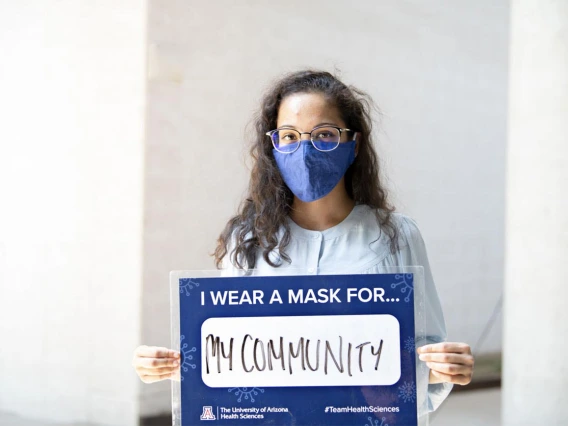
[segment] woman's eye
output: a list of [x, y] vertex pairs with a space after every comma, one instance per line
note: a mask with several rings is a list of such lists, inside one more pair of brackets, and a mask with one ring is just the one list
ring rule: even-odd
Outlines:
[[316, 136], [317, 139], [330, 138], [331, 136], [332, 135], [328, 132], [320, 132], [322, 133], [318, 133]]
[[281, 136], [281, 139], [287, 141], [294, 140], [296, 139], [296, 135], [292, 134], [285, 134]]

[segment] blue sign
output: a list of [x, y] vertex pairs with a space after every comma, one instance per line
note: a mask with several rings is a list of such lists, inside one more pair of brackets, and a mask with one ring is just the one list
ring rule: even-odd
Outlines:
[[413, 274], [369, 274], [365, 275], [261, 276], [231, 277], [179, 278], [181, 375], [181, 424], [185, 426], [210, 423], [222, 425], [349, 425], [373, 426], [417, 425]]

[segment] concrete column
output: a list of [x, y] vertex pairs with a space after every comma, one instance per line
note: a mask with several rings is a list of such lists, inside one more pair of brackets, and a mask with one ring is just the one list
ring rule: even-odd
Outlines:
[[53, 0], [30, 0], [0, 3], [0, 149], [0, 425], [13, 424], [3, 413], [24, 418], [17, 424], [33, 424], [37, 421], [69, 425], [85, 424], [134, 426], [139, 424], [139, 392], [142, 384], [131, 366], [132, 352], [141, 342], [141, 313], [143, 250], [145, 75], [146, 53], [146, 2], [142, 0], [63, 1]]
[[568, 310], [566, 303], [568, 295], [568, 3], [564, 0], [513, 0], [511, 4], [510, 87], [509, 135], [507, 189], [505, 293], [503, 407], [503, 425], [568, 425], [568, 406], [565, 393], [568, 382]]

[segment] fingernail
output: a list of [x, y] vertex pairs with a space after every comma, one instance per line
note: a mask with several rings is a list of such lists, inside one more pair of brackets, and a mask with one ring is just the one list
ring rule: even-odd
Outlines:
[[179, 362], [178, 361], [174, 361], [173, 364], [173, 366], [178, 366]]
[[180, 356], [180, 354], [179, 353], [175, 353], [174, 356], [175, 358], [179, 358]]
[[425, 357], [424, 355], [420, 354], [419, 357], [420, 360], [424, 361]]

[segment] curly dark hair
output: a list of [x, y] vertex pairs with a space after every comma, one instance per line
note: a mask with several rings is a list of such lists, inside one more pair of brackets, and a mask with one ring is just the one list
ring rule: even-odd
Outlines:
[[[253, 269], [256, 265], [257, 255], [261, 252], [265, 261], [273, 267], [279, 267], [281, 263], [275, 263], [268, 255], [277, 247], [281, 259], [292, 262], [286, 252], [291, 236], [287, 220], [294, 197], [282, 178], [273, 155], [273, 145], [265, 133], [276, 128], [279, 107], [283, 99], [290, 95], [300, 93], [316, 93], [324, 95], [331, 105], [337, 108], [347, 127], [360, 133], [358, 154], [344, 176], [347, 194], [358, 204], [366, 204], [374, 209], [381, 231], [385, 231], [390, 239], [390, 247], [393, 254], [398, 248], [398, 232], [391, 216], [394, 209], [387, 200], [387, 191], [380, 182], [379, 163], [373, 145], [371, 133], [372, 127], [371, 111], [374, 105], [369, 95], [352, 86], [347, 86], [330, 73], [316, 70], [303, 70], [288, 74], [274, 82], [263, 97], [259, 110], [253, 120], [254, 128], [252, 146], [250, 151], [253, 161], [248, 193], [235, 216], [231, 218], [218, 239], [214, 254], [216, 267], [221, 269], [223, 258], [228, 254], [232, 263], [239, 269]], [[278, 239], [279, 229], [283, 229], [282, 238]]]

